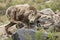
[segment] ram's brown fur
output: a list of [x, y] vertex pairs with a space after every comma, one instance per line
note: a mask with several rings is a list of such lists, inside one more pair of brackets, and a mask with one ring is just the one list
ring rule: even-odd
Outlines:
[[6, 14], [8, 18], [10, 21], [10, 23], [9, 24], [5, 26], [6, 31], [9, 35], [10, 32], [8, 30], [9, 27], [13, 26], [13, 25], [18, 23], [19, 22], [23, 22], [27, 24], [27, 25], [29, 29], [29, 20], [31, 19], [27, 19], [30, 17], [27, 17], [31, 14], [32, 14], [36, 15], [37, 13], [36, 9], [32, 6], [27, 4], [23, 4], [25, 5], [18, 5], [12, 6], [7, 9]]

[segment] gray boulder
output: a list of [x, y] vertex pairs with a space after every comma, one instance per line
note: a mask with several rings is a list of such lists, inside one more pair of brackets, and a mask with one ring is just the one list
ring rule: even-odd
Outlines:
[[51, 15], [56, 14], [49, 8], [47, 8], [40, 11], [40, 12], [46, 15]]
[[35, 40], [35, 31], [32, 29], [27, 29], [21, 28], [23, 29], [20, 29], [15, 33], [12, 35], [13, 40]]

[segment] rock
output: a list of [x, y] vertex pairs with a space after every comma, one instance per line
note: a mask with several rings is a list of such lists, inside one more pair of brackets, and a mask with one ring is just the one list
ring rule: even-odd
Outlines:
[[43, 27], [44, 29], [48, 29], [53, 23], [53, 18], [52, 20], [51, 16], [47, 15], [41, 15], [43, 16], [37, 19], [37, 23], [38, 27]]
[[47, 40], [48, 36], [48, 32], [44, 31], [46, 32], [43, 33], [42, 40]]
[[40, 11], [40, 12], [46, 15], [53, 15], [55, 13], [49, 8], [47, 8]]
[[[0, 27], [0, 40], [7, 40], [8, 39], [7, 34], [5, 30], [5, 26], [9, 23], [2, 25]], [[13, 27], [9, 28], [9, 32], [10, 30], [13, 34], [16, 30], [15, 25]]]
[[41, 14], [41, 17], [37, 19], [37, 23], [38, 27], [43, 27], [45, 29], [49, 29], [50, 26], [54, 24], [55, 20], [54, 22], [55, 19], [53, 19], [54, 17], [52, 16], [56, 14], [49, 8], [45, 9], [44, 9], [40, 11], [37, 12]]
[[58, 24], [60, 21], [60, 11], [58, 9], [53, 16], [54, 24]]
[[48, 29], [52, 31], [60, 32], [60, 11], [59, 10], [55, 11], [55, 14], [53, 16], [53, 18], [54, 24]]
[[6, 40], [7, 39], [7, 35], [5, 29], [5, 27], [4, 27], [6, 24], [2, 25], [0, 27], [0, 40]]
[[58, 24], [60, 22], [60, 18], [58, 14], [54, 14], [56, 15], [53, 15], [54, 24]]
[[14, 33], [12, 37], [13, 39], [14, 40], [35, 40], [35, 31], [32, 29], [19, 29], [15, 34]]
[[0, 28], [0, 36], [6, 33], [4, 25], [5, 27], [6, 24], [3, 25], [1, 25]]
[[[21, 28], [23, 29], [20, 29], [15, 33], [12, 35], [12, 39], [15, 40], [35, 40], [36, 38], [35, 39], [36, 35], [35, 37], [36, 34], [34, 33], [39, 32], [32, 29], [27, 29]], [[48, 32], [44, 31], [41, 38], [43, 39], [41, 40], [46, 40], [48, 37]]]
[[60, 23], [59, 23], [57, 24], [56, 24], [49, 28], [52, 32], [53, 31], [60, 32]]

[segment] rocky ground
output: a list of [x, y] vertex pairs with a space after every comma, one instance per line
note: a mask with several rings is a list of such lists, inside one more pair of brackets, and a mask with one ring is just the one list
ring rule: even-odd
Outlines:
[[[7, 40], [8, 38], [5, 30], [5, 26], [8, 24], [2, 24], [0, 27], [0, 40]], [[15, 25], [12, 27], [8, 29], [13, 33], [17, 30], [15, 26]]]

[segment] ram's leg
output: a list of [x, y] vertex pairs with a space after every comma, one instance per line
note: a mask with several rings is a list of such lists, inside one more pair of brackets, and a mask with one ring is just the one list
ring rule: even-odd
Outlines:
[[16, 28], [19, 29], [24, 27], [24, 23], [21, 22], [16, 24]]
[[29, 30], [30, 26], [29, 20], [27, 20], [25, 24], [26, 24], [26, 28], [28, 28]]
[[8, 35], [9, 33], [11, 35], [12, 34], [9, 30], [8, 32], [8, 28], [16, 24], [17, 23], [10, 22], [9, 24], [5, 26], [5, 29]]

